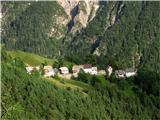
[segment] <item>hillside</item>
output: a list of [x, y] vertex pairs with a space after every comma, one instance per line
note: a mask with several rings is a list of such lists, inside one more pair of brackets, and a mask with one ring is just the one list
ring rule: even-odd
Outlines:
[[69, 20], [68, 16], [65, 12], [63, 8], [56, 3], [58, 2], [2, 2], [2, 42], [5, 43], [7, 48], [12, 49], [16, 49], [25, 51], [32, 52], [45, 56], [53, 56], [59, 55], [59, 43], [61, 43], [62, 39], [67, 31], [67, 30], [66, 26]]
[[[160, 16], [159, 14], [160, 2], [148, 2], [150, 1], [142, 2], [129, 2], [125, 1], [123, 2], [119, 1], [99, 2], [98, 1], [88, 2], [87, 0], [82, 2], [76, 1], [68, 2], [59, 0], [58, 2], [54, 1], [50, 2], [2, 2], [2, 43], [4, 43], [7, 49], [11, 50], [21, 50], [35, 53], [46, 57], [55, 58], [63, 57], [76, 63], [78, 60], [78, 63], [84, 63], [87, 56], [92, 55], [96, 56], [97, 64], [103, 66], [107, 64], [111, 65], [115, 68], [120, 68], [137, 67], [139, 68], [144, 67], [148, 69], [151, 69], [157, 72], [160, 72], [160, 55], [159, 57], [160, 51], [160, 35], [160, 21], [159, 23]], [[78, 58], [82, 58], [79, 61]], [[67, 28], [70, 26], [71, 28]]]
[[[52, 119], [56, 120], [63, 119], [80, 119], [78, 120], [90, 119], [94, 120], [101, 119], [148, 119], [159, 119], [160, 111], [159, 96], [157, 96], [158, 92], [151, 90], [147, 92], [138, 85], [133, 82], [133, 79], [122, 80], [114, 79], [116, 78], [108, 79], [101, 77], [97, 77], [93, 76], [83, 75], [78, 79], [78, 81], [67, 80], [57, 85], [58, 79], [52, 80], [53, 79], [47, 80], [36, 74], [31, 75], [27, 74], [22, 61], [16, 59], [15, 61], [8, 57], [4, 50], [2, 50], [3, 55], [2, 68], [2, 80], [1, 84], [2, 88], [2, 114], [1, 118], [5, 120], [8, 119]], [[88, 80], [88, 83], [82, 83], [83, 79]], [[92, 86], [94, 89], [89, 89], [88, 85]], [[77, 86], [77, 89], [74, 89], [74, 86]], [[82, 79], [82, 76], [86, 76], [86, 77]], [[151, 79], [155, 81], [155, 79], [150, 77]], [[66, 85], [67, 88], [62, 87]], [[84, 89], [82, 92], [80, 88]], [[152, 86], [156, 87], [155, 85]]]
[[160, 57], [160, 28], [160, 13], [159, 15], [160, 2], [123, 2], [107, 2], [102, 2], [103, 6], [98, 10], [97, 14], [93, 20], [89, 23], [87, 27], [80, 32], [75, 35], [69, 44], [66, 56], [70, 56], [70, 58], [74, 59], [74, 56], [83, 58], [84, 61], [86, 56], [90, 54], [93, 54], [97, 56], [97, 63], [102, 65], [107, 64], [114, 66], [114, 68], [140, 67], [146, 67], [144, 68], [155, 70], [156, 72], [160, 72], [160, 63], [159, 65]]
[[[18, 50], [14, 51], [7, 51], [7, 54], [13, 58], [13, 59], [16, 58], [20, 59], [21, 60], [26, 64], [28, 64], [32, 66], [38, 66], [42, 64], [53, 65], [59, 61], [59, 59], [54, 59], [56, 58], [52, 59], [48, 58], [37, 55], [33, 53], [25, 52]], [[75, 64], [70, 62], [66, 60], [64, 60], [62, 58], [62, 64], [65, 66], [70, 67], [74, 65]]]
[[48, 65], [53, 65], [56, 60], [55, 59], [51, 59], [45, 58], [35, 54], [31, 53], [29, 53], [21, 51], [7, 51], [7, 54], [11, 56], [13, 58], [18, 58], [22, 60], [23, 62], [32, 66], [36, 66], [46, 62]]
[[[5, 43], [6, 47], [9, 49], [16, 49], [31, 52], [33, 52], [37, 54], [49, 57], [58, 57], [61, 53], [61, 49], [62, 51], [61, 45], [68, 31], [73, 28], [71, 32], [71, 34], [75, 32], [80, 29], [88, 23], [88, 18], [90, 14], [90, 21], [93, 17], [97, 8], [92, 2], [80, 2], [80, 6], [77, 0], [77, 2], [70, 3], [66, 1], [61, 1], [59, 0], [58, 2], [54, 1], [40, 2], [6, 2], [2, 2], [1, 20], [2, 26], [2, 42]], [[76, 6], [80, 11], [78, 14], [75, 10]], [[85, 13], [85, 8], [87, 5], [87, 10]], [[92, 10], [92, 14], [91, 16], [91, 12]], [[72, 18], [74, 15], [74, 19]]]

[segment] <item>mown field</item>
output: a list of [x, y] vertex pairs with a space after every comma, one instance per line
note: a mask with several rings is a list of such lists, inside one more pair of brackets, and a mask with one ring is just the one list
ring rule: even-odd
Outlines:
[[[21, 50], [16, 50], [18, 51], [7, 51], [8, 56], [9, 55], [13, 58], [18, 58], [22, 60], [23, 62], [32, 66], [36, 66], [42, 64], [42, 63], [46, 63], [48, 65], [52, 65], [59, 60], [56, 59], [46, 58], [32, 53], [20, 51]], [[74, 63], [69, 62], [65, 60], [63, 62], [64, 65], [69, 67], [70, 66], [74, 64]]]

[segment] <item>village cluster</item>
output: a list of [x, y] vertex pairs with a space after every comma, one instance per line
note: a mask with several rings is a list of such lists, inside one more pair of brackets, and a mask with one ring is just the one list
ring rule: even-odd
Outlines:
[[[82, 70], [86, 73], [88, 73], [92, 75], [106, 75], [111, 76], [111, 74], [116, 74], [114, 75], [118, 78], [122, 78], [134, 76], [137, 74], [137, 70], [134, 68], [130, 68], [123, 70], [115, 70], [113, 73], [113, 68], [111, 66], [107, 66], [105, 70], [98, 70], [96, 66], [92, 66], [91, 64], [86, 64], [82, 65], [74, 65], [72, 68], [72, 73], [70, 73], [68, 67], [64, 66], [59, 68], [59, 69], [51, 67], [53, 66], [48, 65], [43, 67], [44, 75], [44, 77], [52, 77], [56, 75], [60, 76], [60, 77], [69, 79], [73, 76], [77, 78], [80, 71], [81, 70]], [[40, 66], [32, 67], [34, 66], [27, 65], [26, 69], [29, 74], [31, 74], [34, 70], [38, 71], [40, 70]]]

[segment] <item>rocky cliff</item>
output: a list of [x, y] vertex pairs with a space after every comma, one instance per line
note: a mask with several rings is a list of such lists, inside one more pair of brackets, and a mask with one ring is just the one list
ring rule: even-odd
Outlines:
[[[86, 27], [89, 22], [94, 18], [99, 7], [99, 1], [97, 0], [91, 1], [93, 0], [86, 0], [82, 1], [78, 0], [73, 1], [71, 0], [57, 0], [58, 4], [62, 6], [64, 9], [67, 15], [69, 16], [70, 20], [73, 20], [74, 24], [72, 25], [73, 29], [72, 31], [76, 32], [76, 31], [81, 29], [82, 28]], [[74, 15], [74, 19], [73, 17]], [[78, 10], [75, 10], [76, 9]]]

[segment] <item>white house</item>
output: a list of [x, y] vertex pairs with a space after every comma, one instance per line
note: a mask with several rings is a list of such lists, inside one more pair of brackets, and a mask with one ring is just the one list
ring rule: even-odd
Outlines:
[[40, 66], [36, 66], [35, 68], [38, 72], [40, 70]]
[[83, 67], [84, 72], [87, 73], [91, 74], [92, 72], [92, 65], [90, 64], [85, 64]]
[[111, 66], [107, 66], [106, 69], [107, 75], [110, 76], [111, 76], [112, 72], [113, 72], [113, 68]]
[[92, 65], [90, 64], [85, 64], [83, 67], [84, 72], [87, 73], [94, 75], [97, 75], [97, 67], [92, 67]]
[[106, 71], [104, 70], [98, 70], [98, 73], [96, 74], [101, 75], [106, 75]]
[[137, 74], [137, 70], [133, 68], [129, 68], [125, 70], [125, 76], [128, 77], [135, 76]]
[[92, 71], [91, 74], [93, 75], [97, 75], [97, 67], [92, 67]]
[[68, 74], [69, 73], [69, 69], [66, 67], [60, 67], [59, 69], [61, 74]]
[[117, 70], [116, 69], [115, 74], [117, 78], [121, 78], [125, 77], [125, 71], [123, 70]]
[[26, 67], [27, 73], [31, 74], [31, 72], [32, 72], [34, 67], [30, 66], [28, 66]]
[[137, 70], [133, 68], [127, 68], [129, 69], [121, 70], [116, 70], [115, 73], [116, 77], [120, 78], [124, 77], [128, 77], [135, 76], [137, 74]]
[[55, 73], [52, 67], [53, 66], [44, 66], [44, 77], [50, 77], [55, 75]]
[[73, 76], [77, 77], [80, 70], [83, 69], [83, 65], [76, 65], [72, 67]]

